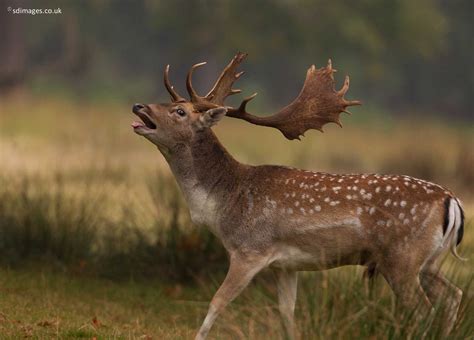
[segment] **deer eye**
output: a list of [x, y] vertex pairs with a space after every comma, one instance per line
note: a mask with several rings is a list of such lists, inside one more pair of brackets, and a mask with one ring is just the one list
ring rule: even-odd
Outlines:
[[178, 109], [177, 108], [176, 113], [182, 117], [183, 117], [187, 114], [186, 113], [185, 111], [181, 109]]

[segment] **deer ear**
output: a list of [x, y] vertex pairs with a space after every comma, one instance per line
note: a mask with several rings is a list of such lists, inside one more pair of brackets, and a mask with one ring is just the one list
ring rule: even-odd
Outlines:
[[227, 108], [225, 107], [219, 107], [217, 108], [209, 109], [200, 116], [197, 123], [198, 123], [198, 127], [201, 129], [206, 128], [208, 128], [214, 125], [219, 121], [225, 116], [227, 112]]

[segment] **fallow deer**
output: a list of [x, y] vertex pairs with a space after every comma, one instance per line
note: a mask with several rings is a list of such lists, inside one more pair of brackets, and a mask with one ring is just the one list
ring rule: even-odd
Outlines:
[[169, 64], [164, 71], [164, 83], [173, 101], [163, 104], [135, 104], [132, 111], [142, 120], [132, 124], [134, 131], [156, 145], [167, 161], [188, 204], [192, 220], [197, 223], [207, 225], [220, 240], [229, 253], [230, 265], [226, 278], [214, 296], [196, 339], [204, 339], [221, 310], [236, 297], [263, 268], [270, 267], [276, 272], [280, 309], [287, 334], [291, 337], [295, 334], [293, 318], [297, 287], [297, 271], [320, 270], [346, 265], [361, 265], [382, 274], [402, 304], [411, 308], [420, 302], [429, 312], [441, 295], [450, 297], [443, 310], [446, 334], [453, 328], [463, 293], [439, 272], [440, 258], [448, 249], [458, 258], [456, 247], [462, 240], [464, 215], [460, 202], [452, 192], [436, 184], [402, 175], [356, 174], [330, 174], [269, 165], [253, 166], [243, 164], [235, 160], [220, 143], [210, 128], [226, 115], [245, 120], [253, 124], [278, 128], [287, 139], [297, 139], [309, 129], [321, 130], [326, 123], [332, 122], [340, 125], [339, 115], [352, 105], [359, 105], [360, 101], [349, 101], [343, 98], [349, 87], [348, 76], [339, 92], [334, 89], [333, 69], [330, 60], [326, 67], [316, 69], [314, 65], [308, 69], [302, 90], [293, 102], [272, 116], [256, 116], [248, 113], [246, 107], [255, 94], [243, 100], [238, 108], [224, 105], [226, 97], [242, 91], [232, 88], [233, 84], [243, 73], [235, 71], [247, 54], [238, 53], [225, 68], [207, 95], [199, 96], [192, 86], [192, 71], [206, 63], [193, 65], [187, 76], [186, 85], [190, 100], [181, 97], [169, 82]]

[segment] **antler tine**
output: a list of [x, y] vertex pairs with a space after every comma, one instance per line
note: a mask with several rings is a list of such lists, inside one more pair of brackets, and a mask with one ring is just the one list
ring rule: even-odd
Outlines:
[[345, 78], [343, 86], [337, 93], [339, 96], [343, 97], [349, 88], [349, 86], [350, 80], [348, 75], [346, 75]]
[[230, 62], [224, 69], [216, 81], [212, 88], [204, 98], [209, 101], [215, 104], [219, 105], [223, 105], [226, 98], [231, 95], [242, 92], [236, 89], [232, 89], [232, 86], [235, 81], [241, 77], [244, 73], [243, 71], [236, 73], [235, 71], [238, 66], [248, 54], [239, 52], [234, 57]]
[[171, 96], [174, 102], [184, 100], [184, 98], [179, 95], [174, 89], [169, 80], [169, 71], [170, 65], [167, 65], [164, 72], [164, 83], [167, 90]]
[[329, 59], [327, 66], [322, 68], [318, 69], [313, 65], [307, 70], [306, 78], [302, 90], [294, 101], [273, 115], [261, 117], [250, 114], [246, 110], [246, 104], [256, 96], [254, 95], [245, 99], [238, 108], [228, 108], [227, 116], [242, 119], [254, 124], [263, 126], [274, 127], [281, 131], [286, 138], [290, 139], [299, 139], [307, 130], [312, 129], [323, 131], [323, 125], [332, 122], [342, 127], [339, 116], [341, 112], [347, 112], [346, 107], [354, 105], [361, 105], [360, 101], [354, 100], [348, 101], [344, 99], [344, 95], [347, 91], [349, 87], [349, 79], [347, 76], [344, 84], [340, 91], [335, 91], [333, 73], [337, 71], [332, 68], [332, 63]]
[[186, 87], [188, 92], [190, 96], [191, 102], [198, 102], [202, 100], [203, 98], [198, 95], [194, 89], [192, 85], [192, 75], [195, 69], [199, 67], [203, 66], [208, 63], [206, 62], [202, 62], [200, 63], [194, 64], [190, 69], [187, 75], [186, 80]]
[[362, 105], [362, 102], [358, 100], [349, 100], [351, 101], [344, 100], [344, 105], [347, 106], [357, 106]]
[[250, 101], [255, 98], [258, 94], [259, 93], [253, 93], [252, 95], [247, 97], [243, 99], [240, 105], [237, 109], [230, 108], [230, 109], [227, 114], [229, 116], [238, 118], [239, 117], [243, 115], [248, 115], [248, 113], [246, 111], [246, 106], [248, 103]]
[[[344, 83], [342, 87], [338, 92], [337, 90], [337, 95], [341, 97], [343, 99], [344, 105], [349, 106], [362, 105], [362, 103], [360, 101], [356, 100], [348, 101], [344, 99], [344, 96], [347, 92], [349, 88], [350, 80], [349, 76], [347, 74], [345, 77]], [[344, 112], [348, 112], [349, 114], [351, 113], [345, 110], [344, 111]]]

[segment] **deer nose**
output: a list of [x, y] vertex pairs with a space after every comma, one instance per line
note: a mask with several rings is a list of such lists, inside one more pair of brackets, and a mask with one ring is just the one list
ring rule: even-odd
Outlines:
[[136, 113], [140, 110], [145, 108], [145, 105], [138, 103], [134, 104], [132, 110], [135, 114]]

